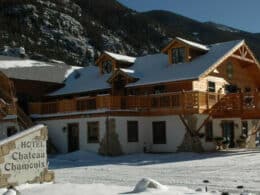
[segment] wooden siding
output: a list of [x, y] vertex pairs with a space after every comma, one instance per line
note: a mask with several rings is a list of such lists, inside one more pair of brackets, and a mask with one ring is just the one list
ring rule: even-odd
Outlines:
[[[218, 65], [217, 72], [219, 72], [220, 73], [216, 73], [212, 72], [208, 75], [222, 78], [227, 81], [228, 84], [236, 85], [243, 91], [246, 87], [250, 87], [253, 91], [254, 90], [257, 88], [257, 78], [252, 76], [252, 71], [250, 71], [249, 66], [255, 66], [256, 69], [254, 69], [257, 73], [258, 71], [258, 75], [260, 75], [260, 71], [258, 70], [257, 69], [255, 64], [250, 65], [243, 61], [231, 58], [230, 58], [225, 61], [219, 66]], [[227, 68], [227, 67], [229, 63], [231, 63], [233, 67], [233, 75], [231, 79], [228, 77]]]
[[46, 95], [47, 94], [56, 90], [64, 86], [64, 84], [55, 83], [36, 81], [24, 80], [16, 79], [12, 79], [16, 92], [16, 93], [19, 97], [20, 94], [32, 97], [35, 99], [39, 99]]
[[[225, 85], [235, 85], [239, 88], [238, 89], [244, 92], [246, 88], [250, 88], [252, 92], [260, 89], [260, 81], [259, 74], [260, 76], [260, 71], [256, 64], [244, 62], [244, 61], [236, 59], [230, 57], [222, 63], [213, 71], [206, 76], [195, 81], [193, 81], [193, 86], [192, 90], [207, 91], [208, 89], [208, 81], [210, 81], [215, 82], [216, 86], [216, 92], [219, 92], [223, 94], [225, 93]], [[228, 73], [227, 68], [228, 64], [232, 64], [233, 70], [232, 69], [233, 75], [231, 79], [228, 75]]]
[[188, 81], [190, 80], [186, 81], [183, 81], [167, 83], [160, 83], [152, 85], [141, 86], [135, 87], [127, 88], [127, 93], [128, 95], [132, 95], [133, 90], [134, 91], [136, 96], [137, 95], [154, 94], [155, 91], [154, 91], [156, 87], [163, 86], [164, 86], [165, 91], [163, 92], [167, 93], [176, 92], [187, 91], [191, 91], [192, 89], [192, 81]]

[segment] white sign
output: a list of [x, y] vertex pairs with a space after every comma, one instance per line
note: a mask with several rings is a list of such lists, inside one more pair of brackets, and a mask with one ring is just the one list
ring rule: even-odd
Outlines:
[[49, 174], [47, 168], [47, 155], [46, 151], [47, 131], [46, 127], [42, 125], [39, 125], [28, 130], [9, 138], [2, 143], [0, 142], [2, 153], [2, 158], [0, 166], [1, 173], [0, 177], [2, 182], [0, 186], [11, 185], [18, 185], [23, 183], [27, 183], [42, 182], [46, 180], [46, 175]]

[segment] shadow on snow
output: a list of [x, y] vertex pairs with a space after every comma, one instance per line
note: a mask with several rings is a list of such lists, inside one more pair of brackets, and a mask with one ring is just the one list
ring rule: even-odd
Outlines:
[[101, 156], [95, 153], [88, 152], [82, 151], [77, 151], [72, 153], [57, 155], [49, 155], [49, 168], [52, 169], [70, 168], [75, 167], [90, 166], [113, 165], [140, 166], [153, 165], [165, 163], [176, 163], [180, 162], [201, 160], [205, 159], [222, 157], [228, 157], [238, 155], [243, 156], [247, 156], [254, 155], [260, 152], [260, 150], [232, 150], [228, 151], [224, 151], [211, 153], [200, 153], [202, 154], [194, 153], [177, 153], [155, 154], [142, 154], [144, 153], [139, 154], [125, 155], [118, 157], [111, 157]]

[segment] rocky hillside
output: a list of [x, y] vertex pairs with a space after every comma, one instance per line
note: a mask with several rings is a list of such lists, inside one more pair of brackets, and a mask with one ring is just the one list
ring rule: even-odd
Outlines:
[[224, 41], [238, 39], [247, 39], [251, 47], [260, 54], [260, 38], [259, 34], [253, 34], [241, 31], [213, 23], [202, 23], [170, 12], [160, 11], [154, 11], [143, 13], [139, 13], [123, 6], [115, 0], [0, 0], [0, 54], [13, 55], [17, 55], [26, 53], [30, 58], [46, 60], [53, 59], [64, 61], [69, 64], [84, 66], [93, 63], [100, 52], [104, 50], [108, 50], [134, 56], [157, 52], [168, 42], [171, 37], [179, 36], [206, 43], [212, 43], [218, 41]]
[[[100, 51], [107, 50], [134, 55], [140, 55], [158, 51], [160, 44], [165, 38], [158, 24], [152, 22], [144, 16], [125, 7], [113, 0], [40, 0], [7, 0], [1, 1], [0, 12], [0, 49], [5, 46], [14, 47], [24, 47], [27, 53], [31, 58], [41, 59], [54, 58], [58, 60], [62, 60], [70, 64], [82, 65], [86, 65], [93, 62], [95, 58]], [[2, 53], [9, 53], [10, 48], [6, 47], [4, 52], [2, 48]]]

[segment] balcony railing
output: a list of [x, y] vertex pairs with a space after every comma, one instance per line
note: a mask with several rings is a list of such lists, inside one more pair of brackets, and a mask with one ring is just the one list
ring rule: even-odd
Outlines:
[[193, 91], [191, 92], [183, 92], [162, 94], [158, 94], [139, 96], [112, 96], [108, 95], [104, 96], [88, 97], [84, 97], [71, 99], [67, 99], [50, 102], [38, 103], [30, 103], [30, 114], [49, 114], [71, 112], [76, 112], [102, 109], [117, 110], [130, 110], [155, 112], [158, 111], [170, 111], [171, 113], [182, 114], [205, 113], [209, 112], [220, 113], [225, 113], [230, 111], [242, 113], [243, 112], [251, 112], [260, 111], [260, 93], [246, 94], [241, 93], [224, 95], [215, 93]]

